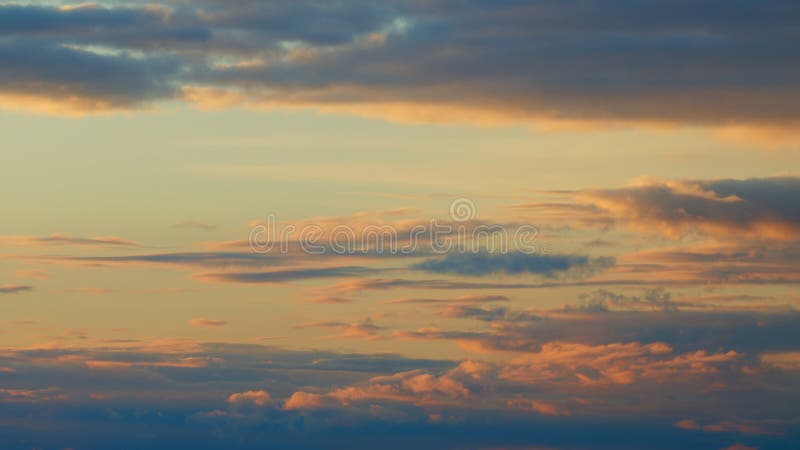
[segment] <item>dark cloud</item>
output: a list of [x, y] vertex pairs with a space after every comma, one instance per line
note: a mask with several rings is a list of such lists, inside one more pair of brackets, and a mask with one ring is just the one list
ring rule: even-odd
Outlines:
[[[3, 420], [2, 448], [107, 448], [109, 441], [122, 448], [176, 448], [192, 444], [192, 448], [325, 448], [329, 446], [359, 449], [386, 448], [456, 449], [554, 446], [558, 448], [708, 448], [708, 443], [726, 442], [747, 432], [748, 441], [768, 444], [769, 448], [794, 448], [797, 441], [795, 371], [760, 360], [756, 355], [731, 351], [723, 339], [692, 349], [656, 341], [651, 343], [628, 341], [599, 344], [545, 342], [510, 359], [495, 359], [491, 362], [413, 359], [390, 354], [354, 354], [320, 351], [301, 351], [246, 344], [205, 344], [188, 341], [144, 341], [96, 342], [90, 347], [5, 349], [0, 354], [0, 416]], [[675, 423], [688, 420], [709, 428], [713, 433], [673, 428]], [[349, 323], [333, 321], [314, 325], [348, 332]], [[356, 323], [375, 333], [382, 329], [364, 320]], [[498, 326], [498, 340], [510, 345], [516, 337], [500, 334]], [[461, 332], [461, 339], [476, 338], [478, 332]], [[663, 427], [664, 438], [651, 446], [652, 436], [659, 436]], [[752, 409], [754, 400], [771, 407]], [[770, 320], [761, 320], [761, 326], [772, 326]]]
[[509, 297], [502, 295], [474, 295], [470, 296], [466, 296], [453, 298], [410, 298], [390, 300], [384, 303], [391, 304], [428, 304], [432, 305], [451, 304], [474, 304], [496, 302], [505, 302], [509, 301]]
[[108, 30], [152, 26], [164, 20], [164, 11], [131, 7], [115, 7], [111, 8], [88, 4], [71, 8], [56, 8], [52, 6], [43, 6], [15, 4], [5, 4], [0, 7], [0, 35], [22, 34], [55, 33], [67, 31], [81, 33], [98, 28]]
[[642, 296], [630, 296], [613, 292], [605, 289], [601, 289], [580, 295], [581, 302], [576, 305], [569, 305], [565, 307], [565, 311], [602, 312], [609, 312], [611, 308], [630, 309], [636, 310], [637, 309], [671, 311], [678, 311], [678, 304], [672, 300], [672, 294], [663, 288], [654, 288], [645, 290]]
[[501, 321], [509, 322], [524, 321], [534, 321], [543, 319], [539, 315], [523, 311], [515, 311], [505, 307], [494, 307], [486, 308], [478, 306], [464, 305], [451, 305], [442, 310], [442, 316], [452, 318], [470, 318], [482, 321], [490, 322]]
[[35, 5], [2, 5], [0, 11], [0, 88], [5, 93], [34, 94], [58, 101], [65, 93], [80, 99], [84, 109], [136, 106], [153, 100], [174, 98], [187, 87], [228, 90], [241, 95], [241, 101], [312, 106], [370, 106], [371, 113], [393, 116], [393, 111], [379, 107], [402, 103], [450, 110], [464, 108], [511, 120], [648, 121], [714, 124], [793, 124], [798, 120], [798, 49], [789, 43], [798, 40], [798, 10], [791, 0], [760, 2], [701, 2], [654, 0], [639, 2], [600, 0], [583, 1], [491, 2], [482, 0], [384, 1], [349, 0], [340, 2], [238, 0], [234, 2], [172, 0], [153, 6], [131, 0], [68, 8]]
[[711, 280], [720, 283], [747, 285], [757, 285], [780, 284], [794, 285], [800, 283], [796, 277], [762, 279], [758, 277], [752, 278], [744, 277], [737, 279], [705, 279], [700, 276], [709, 274], [706, 272], [698, 272], [698, 278], [661, 278], [654, 281], [642, 278], [624, 278], [553, 281], [534, 283], [472, 282], [435, 279], [371, 278], [353, 280], [339, 283], [324, 288], [325, 292], [342, 293], [356, 292], [364, 290], [401, 290], [420, 289], [443, 290], [462, 290], [545, 289], [570, 287], [653, 286], [674, 286], [678, 287], [701, 286], [708, 287]]
[[440, 339], [473, 343], [479, 348], [504, 351], [535, 351], [545, 342], [567, 342], [588, 345], [605, 345], [617, 342], [665, 343], [683, 351], [714, 348], [732, 349], [749, 353], [776, 351], [797, 351], [800, 347], [800, 336], [795, 328], [800, 324], [800, 314], [793, 310], [774, 312], [744, 311], [614, 311], [602, 310], [605, 314], [597, 314], [598, 307], [576, 310], [540, 312], [516, 311], [504, 308], [451, 308], [443, 310], [455, 317], [472, 318], [489, 322], [490, 330], [469, 331], [430, 329], [398, 333], [398, 337], [416, 339]]
[[534, 274], [550, 277], [569, 272], [573, 274], [587, 274], [613, 266], [614, 258], [591, 258], [580, 255], [550, 255], [528, 254], [515, 252], [504, 254], [474, 253], [454, 253], [438, 259], [430, 259], [414, 265], [413, 268], [430, 272], [471, 276], [481, 276], [501, 273], [511, 275]]
[[672, 234], [680, 234], [693, 230], [716, 234], [733, 235], [737, 234], [777, 240], [795, 240], [800, 230], [800, 208], [796, 200], [800, 195], [800, 177], [776, 177], [774, 178], [669, 181], [651, 181], [623, 188], [583, 191], [576, 195], [593, 202], [597, 206], [615, 215], [619, 221], [657, 228]]
[[[663, 344], [624, 343], [602, 346], [553, 344], [513, 360], [492, 362], [409, 359], [394, 355], [371, 355], [313, 351], [294, 351], [254, 345], [184, 343], [141, 343], [85, 348], [35, 348], [4, 351], [0, 357], [0, 384], [0, 416], [4, 421], [0, 443], [5, 448], [107, 448], [109, 441], [122, 448], [173, 448], [188, 444], [198, 449], [244, 448], [376, 448], [400, 449], [523, 448], [550, 446], [558, 448], [706, 448], [740, 438], [740, 430], [763, 429], [770, 433], [747, 435], [748, 441], [768, 444], [769, 448], [793, 448], [797, 440], [793, 411], [798, 392], [787, 389], [794, 373], [770, 370], [737, 352], [717, 351], [683, 353]], [[709, 435], [674, 428], [675, 423], [688, 420], [706, 426], [725, 424]], [[772, 405], [768, 414], [752, 408], [753, 397]], [[749, 389], [725, 387], [733, 379]], [[653, 436], [664, 436], [653, 444]]]
[[34, 98], [40, 101], [58, 104], [64, 108], [83, 110], [97, 110], [123, 108], [141, 105], [154, 100], [171, 98], [176, 92], [177, 76], [183, 64], [173, 57], [156, 55], [140, 57], [122, 53], [100, 53], [62, 45], [58, 42], [12, 38], [0, 39], [0, 92], [10, 95]]
[[33, 289], [33, 286], [17, 285], [8, 284], [0, 286], [0, 294], [14, 294], [29, 291]]
[[200, 274], [195, 277], [201, 280], [212, 282], [243, 283], [259, 284], [264, 283], [268, 284], [310, 279], [327, 278], [335, 278], [356, 277], [381, 271], [380, 270], [363, 267], [353, 266], [347, 267], [315, 268], [270, 271], [264, 272], [238, 272], [216, 273]]

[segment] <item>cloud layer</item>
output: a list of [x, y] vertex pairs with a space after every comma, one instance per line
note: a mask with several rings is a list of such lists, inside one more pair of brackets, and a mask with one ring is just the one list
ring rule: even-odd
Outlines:
[[253, 0], [185, 2], [170, 0], [156, 6], [133, 1], [62, 6], [26, 4], [0, 5], [0, 96], [6, 106], [46, 109], [97, 110], [141, 107], [163, 100], [180, 99], [211, 107], [243, 102], [255, 106], [311, 107], [381, 115], [408, 120], [428, 120], [445, 117], [482, 121], [513, 120], [620, 122], [652, 122], [786, 126], [800, 119], [797, 66], [798, 12], [790, 0], [762, 2], [700, 2], [651, 0], [634, 4], [604, 0], [586, 1], [491, 2], [482, 0], [388, 1], [379, 3], [351, 0], [330, 4], [307, 1], [258, 2]]

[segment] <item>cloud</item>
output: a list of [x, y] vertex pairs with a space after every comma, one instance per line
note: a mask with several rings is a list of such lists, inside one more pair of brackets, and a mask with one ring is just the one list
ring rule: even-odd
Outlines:
[[668, 285], [658, 280], [674, 279], [676, 285], [685, 284], [697, 284], [734, 285], [797, 284], [800, 278], [795, 262], [800, 253], [800, 242], [765, 239], [738, 239], [734, 236], [721, 234], [701, 241], [693, 240], [678, 243], [674, 246], [657, 248], [619, 255], [619, 270], [635, 274], [642, 280], [651, 280], [652, 284]]
[[44, 271], [36, 269], [31, 269], [29, 270], [18, 270], [13, 273], [14, 276], [20, 278], [43, 279], [48, 279], [48, 273]]
[[[85, 347], [34, 346], [0, 351], [0, 366], [15, 370], [1, 373], [4, 386], [14, 386], [0, 391], [0, 415], [8, 417], [5, 436], [28, 438], [27, 444], [51, 447], [80, 444], [80, 448], [99, 449], [111, 442], [129, 444], [140, 440], [143, 422], [159, 431], [147, 441], [151, 448], [170, 448], [176, 440], [195, 443], [194, 447], [230, 445], [256, 449], [278, 444], [283, 448], [309, 448], [309, 440], [321, 435], [313, 447], [373, 448], [377, 445], [398, 450], [412, 446], [427, 450], [446, 448], [522, 448], [545, 445], [557, 448], [583, 448], [586, 439], [570, 440], [580, 430], [593, 430], [591, 448], [706, 448], [715, 438], [691, 432], [677, 434], [673, 424], [690, 416], [699, 427], [711, 426], [721, 439], [755, 426], [784, 434], [747, 434], [751, 443], [794, 446], [796, 425], [792, 407], [796, 404], [795, 375], [762, 367], [744, 354], [721, 349], [683, 352], [665, 343], [618, 342], [606, 345], [584, 345], [553, 341], [539, 351], [486, 361], [412, 359], [390, 354], [345, 354], [333, 352], [292, 350], [248, 344], [212, 344], [166, 341], [92, 342]], [[45, 432], [43, 440], [30, 433], [40, 425], [64, 430], [57, 438]], [[662, 447], [651, 445], [654, 432], [664, 434]], [[754, 395], [769, 408], [752, 409]], [[642, 436], [629, 430], [647, 430]], [[23, 413], [24, 420], [13, 419]]]
[[[9, 109], [18, 109], [48, 112], [70, 113], [92, 111], [118, 110], [142, 106], [151, 101], [172, 98], [176, 91], [172, 85], [177, 81], [175, 77], [181, 69], [182, 63], [174, 59], [160, 56], [145, 55], [136, 57], [124, 52], [110, 52], [102, 53], [69, 46], [68, 34], [49, 39], [37, 39], [25, 38], [18, 32], [12, 36], [0, 38], [0, 95], [0, 106]], [[8, 9], [1, 8], [0, 17], [7, 20]]]
[[350, 323], [345, 322], [333, 321], [315, 322], [296, 325], [295, 328], [299, 329], [316, 328], [331, 328], [339, 330], [338, 337], [371, 340], [376, 340], [384, 338], [380, 332], [386, 328], [375, 324], [373, 320], [369, 317], [361, 321]]
[[227, 400], [229, 404], [240, 406], [252, 406], [263, 407], [269, 404], [272, 400], [270, 394], [263, 390], [254, 391], [250, 390], [245, 392], [235, 393], [230, 395]]
[[761, 359], [764, 363], [783, 370], [794, 371], [800, 371], [800, 352], [779, 352], [777, 353], [765, 353], [761, 355]]
[[518, 321], [533, 321], [542, 319], [539, 315], [523, 311], [513, 311], [504, 307], [497, 307], [485, 308], [477, 306], [467, 305], [450, 305], [442, 310], [441, 315], [448, 318], [470, 318], [486, 322], [503, 321], [511, 322]]
[[271, 284], [310, 279], [355, 277], [374, 272], [378, 270], [364, 267], [352, 266], [346, 267], [316, 268], [282, 270], [262, 272], [240, 272], [212, 273], [198, 274], [194, 278], [209, 282], [237, 283], [254, 284]]
[[586, 256], [574, 255], [550, 255], [528, 254], [515, 252], [504, 254], [476, 253], [457, 253], [449, 254], [443, 258], [426, 260], [413, 266], [416, 269], [435, 273], [452, 274], [471, 276], [482, 276], [501, 273], [510, 275], [535, 274], [551, 277], [568, 272], [575, 273], [588, 274], [614, 265], [614, 259], [606, 257], [593, 259]]
[[0, 294], [13, 294], [30, 291], [34, 288], [31, 286], [20, 285], [8, 284], [0, 286]]
[[190, 319], [189, 324], [198, 327], [218, 327], [227, 325], [227, 321], [223, 320], [201, 318]]
[[0, 401], [14, 403], [27, 403], [50, 402], [62, 400], [65, 398], [60, 389], [56, 388], [45, 388], [41, 389], [0, 389]]
[[297, 391], [290, 396], [284, 403], [284, 409], [289, 410], [316, 409], [322, 407], [325, 399], [322, 395], [300, 391]]
[[28, 258], [20, 257], [26, 259], [34, 259], [39, 261], [52, 262], [76, 263], [86, 265], [151, 265], [174, 266], [197, 266], [206, 267], [210, 266], [227, 267], [249, 266], [256, 267], [271, 266], [291, 261], [291, 257], [272, 255], [267, 255], [250, 252], [176, 252], [172, 253], [162, 253], [116, 256], [44, 256]]
[[448, 373], [437, 376], [418, 370], [412, 370], [391, 375], [374, 377], [362, 384], [335, 389], [322, 395], [299, 391], [293, 394], [284, 405], [284, 409], [302, 409], [331, 408], [337, 406], [348, 406], [361, 403], [378, 401], [403, 402], [418, 404], [434, 404], [442, 402], [448, 402], [470, 397], [472, 393], [464, 385]]
[[648, 310], [678, 311], [678, 304], [671, 300], [672, 294], [661, 288], [653, 288], [651, 289], [646, 289], [641, 297], [637, 296], [628, 296], [610, 291], [605, 289], [601, 289], [586, 293], [580, 295], [581, 303], [574, 305], [569, 305], [565, 306], [565, 311], [602, 312], [607, 312], [612, 308], [617, 308], [631, 310], [643, 309]]
[[119, 237], [114, 236], [85, 238], [77, 237], [72, 237], [59, 233], [55, 233], [47, 237], [21, 236], [0, 236], [0, 245], [29, 246], [56, 246], [60, 245], [67, 246], [87, 246], [110, 247], [137, 247], [140, 245], [133, 241]]
[[[645, 286], [652, 285], [653, 281], [645, 279], [624, 278], [612, 279], [595, 279], [571, 281], [558, 281], [534, 283], [515, 283], [455, 281], [435, 279], [371, 278], [346, 281], [325, 287], [324, 291], [331, 293], [350, 293], [365, 290], [377, 290], [382, 291], [420, 289], [435, 290], [494, 290], [511, 289], [515, 290], [534, 289], [546, 289], [564, 287], [624, 286]], [[708, 285], [708, 280], [666, 279], [659, 279], [658, 284], [699, 285]], [[758, 281], [751, 280], [752, 283], [759, 284]], [[784, 281], [790, 283], [795, 281]]]
[[716, 6], [651, 0], [642, 8], [605, 0], [581, 2], [489, 2], [481, 0], [387, 1], [378, 3], [353, 0], [328, 4], [284, 0], [267, 4], [250, 0], [237, 0], [233, 9], [211, 0], [188, 3], [172, 0], [154, 6], [132, 1], [66, 7], [3, 4], [0, 9], [0, 89], [11, 109], [38, 103], [41, 109], [97, 110], [142, 107], [154, 102], [178, 98], [204, 105], [248, 104], [255, 107], [307, 107], [413, 121], [452, 120], [488, 123], [525, 121], [583, 127], [587, 123], [672, 123], [759, 128], [790, 128], [800, 117], [797, 92], [797, 50], [787, 43], [797, 40], [797, 13], [790, 0], [725, 4], [725, 15]]
[[431, 305], [448, 304], [463, 304], [499, 302], [509, 301], [509, 297], [502, 295], [469, 295], [471, 296], [466, 296], [451, 298], [411, 298], [390, 300], [385, 302], [387, 304], [427, 304]]
[[571, 414], [567, 411], [562, 409], [552, 404], [540, 401], [527, 399], [515, 399], [509, 401], [509, 406], [524, 408], [530, 409], [544, 415], [555, 416], [566, 416]]
[[675, 377], [683, 377], [690, 379], [716, 372], [719, 367], [734, 363], [742, 356], [732, 351], [711, 354], [705, 351], [692, 352], [680, 355], [674, 355], [672, 346], [660, 342], [644, 345], [634, 342], [622, 344], [618, 343], [596, 346], [552, 342], [543, 345], [540, 351], [519, 356], [502, 369], [500, 378], [531, 384], [541, 383], [551, 380], [567, 380], [586, 385], [596, 385], [615, 384], [626, 385], [638, 382], [642, 379], [676, 383], [681, 381]]
[[748, 353], [759, 352], [786, 352], [797, 351], [799, 342], [795, 328], [800, 320], [800, 315], [795, 310], [763, 311], [715, 311], [711, 310], [681, 311], [656, 309], [607, 311], [601, 314], [579, 310], [519, 311], [502, 308], [453, 307], [443, 309], [444, 316], [476, 319], [486, 323], [486, 329], [472, 328], [465, 330], [426, 327], [411, 331], [395, 331], [394, 336], [400, 339], [419, 340], [442, 340], [454, 342], [469, 350], [484, 352], [536, 352], [547, 342], [568, 342], [589, 345], [604, 345], [633, 340], [645, 344], [663, 342], [681, 351], [696, 351], [711, 348], [726, 348]]
[[332, 304], [341, 304], [350, 303], [354, 300], [351, 299], [337, 296], [321, 296], [307, 301], [311, 303]]
[[776, 433], [762, 426], [743, 423], [739, 423], [727, 421], [715, 423], [711, 423], [702, 425], [691, 419], [684, 419], [675, 423], [676, 428], [688, 430], [699, 430], [712, 433], [729, 433], [752, 434], [773, 434]]
[[105, 295], [112, 294], [118, 292], [118, 291], [112, 289], [104, 288], [93, 288], [70, 288], [64, 289], [58, 292], [69, 294], [76, 294], [99, 295]]
[[800, 196], [800, 178], [790, 177], [770, 178], [668, 181], [646, 181], [623, 188], [580, 191], [577, 196], [614, 215], [619, 222], [635, 224], [645, 229], [660, 230], [672, 236], [679, 236], [693, 230], [714, 236], [749, 237], [786, 241], [794, 239], [800, 231], [800, 211], [795, 200]]

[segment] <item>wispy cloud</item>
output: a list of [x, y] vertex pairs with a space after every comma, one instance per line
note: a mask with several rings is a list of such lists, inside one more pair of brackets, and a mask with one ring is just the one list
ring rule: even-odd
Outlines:
[[219, 327], [227, 325], [227, 321], [223, 320], [216, 319], [198, 318], [193, 318], [188, 323], [193, 326], [198, 327]]
[[32, 286], [20, 285], [8, 284], [0, 286], [0, 294], [13, 294], [30, 291], [34, 288]]
[[345, 267], [311, 268], [281, 270], [258, 272], [241, 272], [207, 273], [196, 275], [195, 278], [209, 282], [237, 283], [254, 284], [264, 284], [283, 283], [300, 280], [324, 278], [337, 278], [356, 277], [373, 273], [380, 270], [365, 267], [353, 266], [347, 266]]
[[614, 258], [591, 258], [579, 255], [547, 255], [516, 253], [499, 254], [479, 253], [454, 253], [441, 258], [427, 260], [412, 266], [416, 269], [435, 273], [452, 274], [471, 276], [482, 276], [500, 273], [510, 275], [535, 274], [550, 277], [570, 272], [586, 274], [609, 267], [614, 265]]
[[113, 236], [84, 238], [80, 237], [73, 237], [63, 234], [55, 233], [46, 237], [24, 236], [0, 236], [0, 245], [25, 246], [86, 246], [109, 247], [139, 247], [138, 243], [124, 238]]

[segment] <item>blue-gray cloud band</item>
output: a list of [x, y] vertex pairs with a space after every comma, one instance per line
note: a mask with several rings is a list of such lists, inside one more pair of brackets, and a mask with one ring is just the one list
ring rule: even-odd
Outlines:
[[474, 108], [516, 117], [580, 120], [647, 121], [717, 124], [734, 122], [791, 123], [800, 118], [800, 50], [794, 43], [800, 40], [800, 11], [791, 0], [757, 2], [685, 1], [511, 1], [455, 0], [370, 2], [353, 0], [332, 3], [284, 0], [266, 3], [250, 0], [189, 2], [170, 0], [155, 6], [132, 0], [62, 8], [32, 4], [0, 5], [0, 93], [44, 97], [54, 100], [79, 99], [84, 109], [137, 107], [162, 100], [185, 98], [187, 86], [233, 91], [260, 102], [305, 105], [405, 103]]

